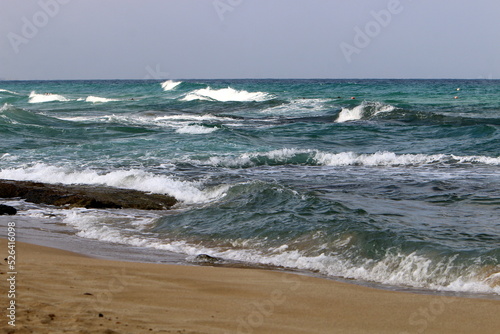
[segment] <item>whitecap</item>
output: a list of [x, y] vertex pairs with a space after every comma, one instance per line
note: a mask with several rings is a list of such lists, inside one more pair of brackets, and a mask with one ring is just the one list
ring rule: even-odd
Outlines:
[[43, 164], [37, 164], [31, 167], [21, 168], [8, 168], [0, 170], [0, 178], [16, 180], [23, 180], [36, 181], [50, 183], [76, 184], [102, 185], [127, 189], [133, 189], [147, 192], [170, 195], [182, 202], [190, 204], [197, 203], [205, 203], [215, 200], [224, 196], [227, 189], [226, 185], [208, 189], [204, 189], [202, 184], [195, 182], [180, 180], [172, 176], [166, 175], [158, 175], [138, 169], [124, 170], [119, 170], [102, 173], [88, 169], [79, 171], [70, 169]]
[[19, 93], [4, 89], [0, 89], [0, 93], [1, 92], [17, 95], [22, 95], [20, 94]]
[[277, 164], [298, 164], [322, 166], [366, 166], [370, 167], [383, 166], [422, 166], [432, 164], [463, 164], [478, 163], [488, 165], [500, 165], [500, 157], [474, 156], [458, 156], [450, 154], [435, 154], [431, 155], [423, 154], [399, 154], [392, 152], [383, 151], [367, 154], [361, 154], [353, 152], [348, 152], [332, 153], [309, 149], [284, 148], [265, 152], [253, 152], [243, 153], [238, 156], [214, 156], [209, 158], [205, 161], [192, 161], [195, 163], [226, 167], [243, 167], [254, 166], [268, 163]]
[[157, 121], [168, 120], [178, 120], [199, 121], [232, 121], [235, 119], [228, 117], [223, 117], [217, 116], [210, 114], [196, 115], [198, 114], [179, 114], [175, 115], [170, 115], [160, 116], [153, 118]]
[[121, 101], [117, 99], [112, 99], [108, 98], [93, 96], [88, 96], [85, 100], [86, 102], [97, 103], [104, 103], [108, 102]]
[[395, 108], [394, 106], [385, 104], [378, 102], [363, 102], [363, 103], [351, 109], [347, 108], [343, 108], [339, 114], [335, 122], [339, 123], [343, 123], [343, 122], [360, 120], [372, 117], [380, 113], [393, 111]]
[[174, 89], [183, 82], [179, 81], [168, 80], [161, 83], [161, 87], [162, 87], [164, 91], [169, 91]]
[[14, 105], [12, 105], [8, 103], [4, 103], [2, 107], [0, 108], [0, 112], [6, 111], [14, 107], [12, 106]]
[[207, 86], [207, 88], [195, 90], [187, 94], [182, 100], [186, 101], [199, 100], [218, 101], [223, 102], [236, 101], [240, 102], [255, 101], [262, 101], [266, 100], [270, 98], [269, 94], [262, 92], [250, 92], [243, 90], [236, 90], [230, 87], [221, 89], [213, 89]]
[[288, 115], [296, 113], [302, 116], [306, 114], [316, 114], [324, 111], [329, 109], [326, 103], [331, 100], [325, 99], [321, 99], [317, 98], [315, 99], [296, 99], [286, 103], [280, 105], [267, 108], [261, 111], [263, 113]]
[[206, 134], [211, 133], [217, 130], [217, 128], [215, 127], [209, 127], [198, 125], [186, 125], [188, 126], [183, 126], [177, 129], [176, 130], [177, 133], [182, 134]]
[[71, 101], [65, 97], [61, 95], [55, 94], [48, 94], [50, 93], [44, 94], [38, 94], [34, 91], [32, 91], [29, 96], [29, 103], [40, 103], [49, 102], [60, 101], [62, 102]]

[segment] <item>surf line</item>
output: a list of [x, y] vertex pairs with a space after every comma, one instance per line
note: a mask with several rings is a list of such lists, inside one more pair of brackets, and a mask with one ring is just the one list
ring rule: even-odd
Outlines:
[[348, 64], [351, 63], [353, 54], [359, 54], [361, 50], [367, 48], [374, 39], [382, 32], [382, 28], [387, 28], [392, 21], [393, 17], [403, 12], [404, 8], [400, 0], [389, 0], [386, 9], [383, 9], [377, 12], [373, 10], [369, 14], [375, 19], [365, 23], [363, 31], [359, 26], [355, 26], [354, 29], [355, 34], [351, 44], [343, 41], [339, 46]]

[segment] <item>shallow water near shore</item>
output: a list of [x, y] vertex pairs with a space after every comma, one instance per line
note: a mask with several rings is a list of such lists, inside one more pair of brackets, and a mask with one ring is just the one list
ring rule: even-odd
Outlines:
[[[0, 82], [0, 178], [54, 183], [104, 185], [171, 195], [181, 201], [173, 211], [60, 209], [17, 202], [21, 219], [39, 219], [39, 231], [44, 230], [45, 246], [52, 238], [112, 245], [136, 255], [131, 260], [147, 260], [148, 255], [161, 262], [161, 255], [184, 262], [201, 253], [250, 265], [283, 268], [339, 279], [416, 290], [498, 296], [500, 292], [500, 100], [500, 81], [486, 80], [182, 80], [173, 81], [90, 81]], [[41, 234], [32, 229], [31, 237]]]

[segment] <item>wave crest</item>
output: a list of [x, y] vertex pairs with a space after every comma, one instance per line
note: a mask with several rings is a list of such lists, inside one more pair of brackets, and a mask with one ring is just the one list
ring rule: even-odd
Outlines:
[[187, 94], [182, 100], [187, 101], [199, 100], [212, 101], [226, 102], [235, 101], [239, 102], [256, 101], [264, 101], [270, 98], [268, 93], [262, 92], [250, 92], [243, 90], [236, 90], [230, 87], [221, 89], [213, 89], [208, 87], [201, 89], [195, 90]]
[[[498, 267], [481, 264], [481, 258], [475, 263], [461, 263], [454, 254], [437, 258], [423, 251], [404, 252], [395, 248], [389, 249], [376, 260], [361, 253], [350, 236], [341, 235], [330, 247], [337, 251], [325, 251], [324, 247], [320, 253], [297, 249], [292, 240], [286, 240], [271, 247], [256, 239], [250, 238], [225, 239], [222, 245], [217, 245], [212, 241], [208, 244], [203, 242], [183, 240], [176, 231], [176, 238], [159, 239], [151, 235], [149, 228], [145, 233], [141, 233], [144, 227], [155, 224], [155, 219], [144, 219], [141, 223], [134, 217], [134, 225], [127, 221], [127, 217], [120, 217], [119, 224], [114, 224], [108, 216], [96, 211], [73, 209], [65, 212], [65, 223], [75, 228], [80, 237], [141, 247], [163, 250], [193, 256], [200, 254], [206, 254], [226, 260], [304, 270], [332, 277], [340, 277], [395, 286], [446, 291], [500, 294], [499, 276]], [[315, 238], [321, 238], [321, 233], [317, 232], [303, 240], [316, 244]], [[127, 228], [122, 227], [125, 223]]]
[[62, 102], [71, 101], [65, 97], [61, 95], [49, 93], [43, 94], [38, 94], [34, 91], [32, 91], [29, 96], [29, 103], [40, 103], [49, 102], [60, 101]]
[[0, 93], [6, 93], [16, 95], [22, 95], [20, 94], [19, 93], [4, 89], [0, 89]]
[[174, 89], [183, 82], [179, 81], [168, 80], [161, 83], [161, 87], [162, 87], [164, 91], [169, 91]]
[[93, 96], [88, 96], [85, 100], [85, 102], [98, 103], [102, 103], [109, 102], [120, 101], [117, 99], [113, 99], [101, 97]]
[[138, 169], [124, 170], [120, 170], [104, 173], [99, 173], [94, 170], [84, 170], [80, 171], [43, 164], [37, 164], [33, 166], [25, 168], [8, 168], [0, 170], [0, 178], [15, 180], [32, 181], [51, 183], [76, 184], [103, 185], [113, 187], [136, 190], [154, 193], [172, 195], [179, 201], [190, 204], [210, 202], [224, 196], [226, 190], [226, 186], [220, 186], [213, 189], [201, 189], [202, 185], [195, 182], [185, 181], [166, 175], [158, 175]]
[[186, 125], [188, 126], [183, 126], [177, 129], [176, 132], [180, 134], [206, 134], [211, 133], [217, 130], [217, 128], [215, 127], [208, 127], [200, 125]]
[[464, 164], [477, 163], [489, 165], [500, 165], [500, 157], [474, 156], [458, 156], [450, 154], [436, 154], [432, 155], [420, 154], [400, 154], [385, 151], [368, 154], [362, 154], [351, 152], [332, 153], [315, 150], [305, 150], [284, 148], [267, 152], [245, 153], [237, 157], [231, 156], [211, 157], [204, 161], [196, 161], [196, 163], [225, 167], [238, 168], [250, 167], [266, 165], [296, 165], [319, 166], [367, 166], [371, 167], [380, 166], [418, 166], [432, 164]]
[[351, 109], [347, 108], [343, 108], [339, 114], [335, 122], [340, 123], [365, 119], [375, 116], [380, 113], [386, 112], [390, 112], [396, 109], [394, 106], [377, 102], [363, 102], [362, 104], [355, 107]]

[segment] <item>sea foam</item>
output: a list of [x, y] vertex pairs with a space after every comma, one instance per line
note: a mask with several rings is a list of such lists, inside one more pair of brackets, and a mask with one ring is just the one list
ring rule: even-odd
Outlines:
[[[141, 233], [145, 226], [154, 224], [154, 220], [145, 220], [135, 228], [122, 228], [126, 217], [119, 219], [119, 224], [113, 224], [113, 217], [96, 210], [72, 209], [65, 212], [65, 223], [74, 227], [80, 237], [135, 246], [169, 251], [194, 257], [199, 254], [207, 254], [229, 260], [242, 261], [247, 263], [260, 264], [311, 271], [332, 277], [339, 277], [395, 286], [445, 291], [500, 294], [500, 285], [498, 281], [499, 272], [494, 270], [485, 276], [482, 266], [458, 264], [453, 256], [434, 260], [423, 254], [412, 253], [406, 254], [396, 251], [389, 251], [378, 262], [368, 258], [350, 258], [342, 252], [329, 254], [309, 255], [286, 244], [280, 245], [274, 248], [258, 249], [252, 240], [234, 240], [231, 247], [204, 246], [203, 244], [193, 244], [177, 237], [173, 240], [160, 239], [149, 233]], [[350, 241], [344, 241], [341, 249], [348, 250]], [[345, 254], [352, 254], [346, 251]]]
[[6, 111], [14, 107], [12, 106], [14, 105], [12, 105], [8, 103], [4, 103], [2, 106], [1, 108], [0, 106], [0, 112]]
[[[82, 122], [118, 123], [119, 124], [132, 125], [168, 127], [177, 129], [192, 125], [198, 125], [193, 122], [216, 122], [216, 123], [229, 121], [234, 122], [234, 118], [225, 117], [221, 117], [209, 114], [200, 115], [192, 114], [167, 115], [163, 116], [139, 114], [134, 114], [130, 115], [126, 114], [114, 115], [79, 116], [61, 117], [56, 118], [67, 121]], [[217, 130], [215, 129], [206, 132], [211, 132]]]
[[162, 87], [164, 91], [169, 91], [174, 89], [183, 82], [179, 81], [168, 80], [161, 83], [161, 87]]
[[186, 125], [188, 126], [183, 126], [177, 129], [176, 130], [177, 133], [182, 134], [206, 134], [211, 133], [217, 130], [217, 128], [215, 127], [208, 127], [197, 125]]
[[264, 109], [261, 113], [270, 114], [274, 114], [283, 115], [287, 116], [293, 114], [297, 114], [301, 116], [322, 113], [329, 108], [327, 104], [331, 99], [311, 98], [302, 98], [300, 99], [295, 99], [289, 102], [275, 106]]
[[263, 101], [269, 99], [269, 94], [262, 92], [250, 92], [243, 90], [236, 90], [230, 87], [221, 89], [213, 89], [207, 86], [207, 88], [195, 90], [187, 94], [182, 100], [187, 101], [197, 100], [216, 101], [224, 102], [235, 101], [241, 102], [254, 101]]
[[265, 152], [244, 153], [238, 156], [214, 156], [209, 158], [205, 161], [193, 161], [196, 163], [217, 166], [238, 168], [265, 165], [283, 165], [287, 164], [298, 165], [327, 166], [417, 166], [440, 163], [445, 165], [454, 164], [465, 164], [476, 163], [488, 165], [500, 165], [500, 157], [474, 156], [458, 156], [450, 154], [435, 154], [431, 155], [423, 154], [399, 154], [392, 152], [383, 151], [367, 154], [361, 154], [353, 152], [347, 152], [333, 153], [309, 149], [284, 148]]
[[93, 96], [88, 96], [85, 100], [86, 102], [97, 103], [101, 103], [110, 102], [119, 101], [118, 99], [114, 99], [101, 97]]
[[19, 93], [4, 89], [0, 89], [0, 94], [1, 92], [15, 95], [20, 95]]
[[351, 109], [343, 107], [336, 120], [337, 123], [343, 123], [343, 122], [360, 120], [368, 118], [375, 116], [380, 113], [394, 111], [395, 107], [391, 105], [383, 104], [379, 102], [363, 102], [363, 103]]
[[0, 178], [16, 180], [25, 180], [52, 183], [102, 185], [127, 189], [133, 189], [148, 192], [162, 194], [167, 194], [175, 197], [179, 201], [190, 204], [197, 203], [205, 203], [215, 200], [224, 196], [228, 187], [223, 185], [218, 187], [207, 189], [203, 189], [202, 183], [181, 180], [167, 175], [158, 175], [138, 169], [120, 170], [102, 173], [88, 169], [80, 171], [76, 170], [43, 164], [39, 163], [31, 167], [21, 168], [8, 168], [0, 170]]
[[29, 96], [29, 103], [40, 103], [49, 102], [60, 101], [62, 102], [71, 101], [65, 97], [61, 95], [55, 94], [38, 94], [34, 91], [32, 91]]

